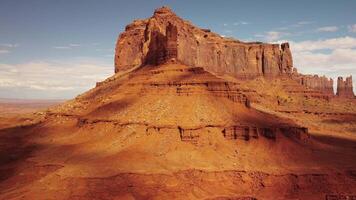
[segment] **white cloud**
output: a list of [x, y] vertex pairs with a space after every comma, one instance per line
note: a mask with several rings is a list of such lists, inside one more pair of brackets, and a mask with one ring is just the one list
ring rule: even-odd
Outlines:
[[293, 51], [293, 47], [291, 46], [294, 57], [296, 68], [301, 68], [308, 71], [313, 72], [313, 70], [318, 70], [313, 73], [319, 72], [323, 72], [327, 73], [340, 71], [341, 70], [345, 70], [351, 72], [352, 71], [356, 74], [356, 49], [337, 49], [333, 50], [329, 53], [324, 53], [309, 51]]
[[0, 49], [0, 54], [5, 54], [10, 53], [10, 51], [6, 49]]
[[6, 54], [11, 53], [12, 49], [13, 49], [19, 46], [18, 44], [5, 43], [1, 43], [3, 44], [0, 44], [0, 54]]
[[352, 24], [354, 25], [349, 25], [348, 28], [349, 32], [356, 33], [356, 24]]
[[[289, 30], [291, 28], [298, 28], [311, 24], [316, 23], [312, 21], [298, 21], [300, 22], [290, 24], [282, 27], [276, 28], [276, 30], [283, 30], [281, 31]], [[284, 23], [288, 23], [285, 21], [281, 22]]]
[[30, 97], [33, 98], [46, 98], [50, 97], [61, 98], [71, 98], [93, 87], [97, 81], [103, 80], [113, 74], [113, 66], [105, 61], [85, 59], [84, 58], [65, 62], [63, 61], [35, 61], [18, 64], [0, 64], [0, 94], [4, 97], [11, 97], [11, 93], [6, 94], [5, 91], [18, 91], [19, 94], [27, 94], [36, 93], [40, 96]]
[[82, 46], [80, 44], [72, 43], [68, 45], [71, 47], [77, 47]]
[[98, 51], [111, 52], [112, 52], [114, 56], [114, 49], [112, 48], [98, 48], [94, 50]]
[[57, 49], [71, 49], [71, 47], [69, 46], [55, 46], [52, 48]]
[[267, 41], [271, 41], [275, 40], [280, 39], [280, 38], [283, 34], [282, 32], [274, 31], [270, 31], [266, 33], [266, 37], [265, 35]]
[[16, 44], [7, 43], [3, 44], [0, 44], [0, 47], [13, 48], [15, 48], [19, 46], [19, 44]]
[[55, 46], [52, 48], [57, 49], [66, 50], [71, 49], [82, 46], [79, 44], [73, 43], [69, 43], [71, 44], [60, 46]]
[[239, 22], [234, 22], [233, 24], [234, 26], [243, 25], [247, 25], [251, 23], [245, 21], [241, 21]]
[[338, 31], [339, 28], [336, 26], [324, 26], [326, 27], [321, 27], [316, 30], [319, 32], [334, 32]]
[[262, 34], [256, 34], [253, 36], [261, 38], [268, 42], [274, 41], [278, 40], [287, 35], [288, 35], [290, 34], [286, 32], [274, 31], [269, 31]]
[[295, 27], [296, 28], [304, 26], [315, 23], [312, 21], [300, 21], [294, 24], [289, 25], [288, 27]]
[[341, 37], [328, 39], [322, 40], [310, 40], [298, 42], [294, 42], [292, 41], [290, 42], [293, 47], [294, 52], [295, 51], [311, 51], [327, 49], [329, 50], [338, 49], [345, 49], [356, 48], [356, 38], [347, 36], [343, 37]]
[[296, 24], [301, 25], [306, 25], [314, 23], [313, 21], [300, 21]]

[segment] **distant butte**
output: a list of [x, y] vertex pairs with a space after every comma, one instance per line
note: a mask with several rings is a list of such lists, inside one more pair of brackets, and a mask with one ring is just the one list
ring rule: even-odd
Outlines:
[[342, 77], [338, 77], [337, 84], [337, 91], [336, 95], [340, 97], [353, 98], [354, 96], [353, 89], [352, 76], [348, 76], [350, 77], [346, 77], [345, 82]]
[[[228, 75], [242, 79], [249, 79], [261, 76], [268, 77], [285, 76], [294, 79], [302, 85], [321, 93], [324, 98], [334, 97], [333, 80], [315, 75], [305, 75], [296, 73], [296, 68], [294, 68], [292, 54], [288, 43], [278, 44], [272, 44], [257, 42], [245, 42], [223, 37], [218, 34], [212, 32], [208, 29], [202, 29], [195, 26], [189, 22], [180, 18], [168, 7], [157, 8], [152, 17], [142, 20], [136, 20], [132, 23], [126, 26], [125, 31], [121, 33], [116, 44], [115, 59], [115, 72], [123, 71], [145, 65], [155, 65], [167, 62], [172, 61], [194, 67], [201, 67], [210, 72], [220, 75]], [[347, 89], [341, 89], [337, 96], [338, 97], [354, 98], [352, 85], [349, 84], [352, 79], [348, 78], [346, 83], [338, 81], [338, 88], [344, 88], [347, 84]]]

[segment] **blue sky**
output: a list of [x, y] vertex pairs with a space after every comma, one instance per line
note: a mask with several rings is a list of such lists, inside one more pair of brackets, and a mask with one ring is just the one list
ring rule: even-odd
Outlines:
[[356, 1], [339, 0], [332, 1], [324, 0], [306, 1], [302, 0], [296, 1], [214, 1], [161, 1], [75, 0], [0, 0], [0, 98], [71, 98], [94, 86], [96, 81], [102, 80], [114, 73], [113, 58], [115, 43], [118, 35], [128, 23], [138, 18], [146, 18], [151, 16], [155, 8], [165, 5], [169, 6], [180, 16], [191, 21], [200, 27], [207, 28], [222, 35], [248, 41], [278, 42], [285, 41], [290, 41], [296, 67], [303, 73], [316, 73], [333, 77], [351, 75], [356, 76]]

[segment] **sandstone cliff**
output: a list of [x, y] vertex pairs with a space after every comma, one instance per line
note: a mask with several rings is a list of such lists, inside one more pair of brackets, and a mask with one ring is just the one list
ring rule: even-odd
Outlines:
[[191, 66], [198, 67], [202, 67], [209, 71], [220, 74], [228, 74], [237, 77], [252, 77], [261, 75], [270, 76], [275, 76], [281, 74], [289, 74], [292, 72], [293, 64], [291, 53], [288, 42], [281, 45], [277, 44], [253, 43], [247, 43], [236, 40], [225, 38], [206, 29], [197, 28], [187, 21], [185, 21], [177, 16], [168, 7], [163, 7], [156, 10], [151, 18], [144, 20], [137, 20], [127, 26], [125, 32], [120, 35], [116, 46], [115, 65], [115, 72], [147, 64], [157, 64], [172, 59], [177, 62]]
[[350, 77], [346, 77], [345, 82], [342, 77], [338, 77], [337, 84], [337, 94], [335, 94], [339, 97], [352, 98], [354, 98], [353, 87], [352, 80], [352, 76], [348, 76]]

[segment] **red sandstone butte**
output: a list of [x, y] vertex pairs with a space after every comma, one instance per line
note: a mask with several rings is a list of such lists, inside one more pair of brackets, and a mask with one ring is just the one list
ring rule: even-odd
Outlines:
[[354, 97], [353, 89], [352, 76], [348, 76], [350, 77], [346, 77], [345, 82], [342, 77], [338, 77], [337, 84], [337, 91], [336, 95], [339, 97], [351, 98], [355, 98]]
[[274, 76], [281, 74], [291, 74], [293, 66], [292, 58], [288, 43], [282, 44], [269, 44], [257, 42], [248, 43], [223, 37], [206, 29], [201, 29], [194, 26], [191, 23], [180, 18], [167, 7], [163, 7], [155, 10], [154, 14], [151, 18], [143, 20], [137, 20], [126, 27], [125, 31], [120, 35], [116, 46], [115, 65], [115, 71], [125, 70], [147, 64], [156, 64], [173, 57], [178, 62], [195, 67], [202, 67], [209, 71], [220, 74], [229, 74], [238, 77], [253, 77], [261, 75]]
[[[323, 76], [298, 74], [293, 66], [293, 60], [290, 48], [289, 43], [277, 44], [271, 44], [259, 42], [244, 42], [237, 40], [223, 37], [206, 29], [198, 28], [188, 21], [184, 20], [179, 17], [168, 7], [157, 8], [152, 17], [142, 20], [137, 20], [126, 26], [125, 31], [120, 34], [116, 44], [115, 59], [115, 72], [124, 71], [147, 65], [156, 65], [171, 61], [194, 67], [201, 67], [210, 72], [220, 75], [227, 75], [239, 78], [249, 79], [259, 76], [269, 77], [284, 76], [290, 77], [307, 88], [320, 92], [323, 96], [334, 97], [333, 80]], [[347, 87], [337, 96], [346, 97], [351, 97], [353, 94], [348, 85]], [[341, 84], [340, 87], [345, 88]]]

